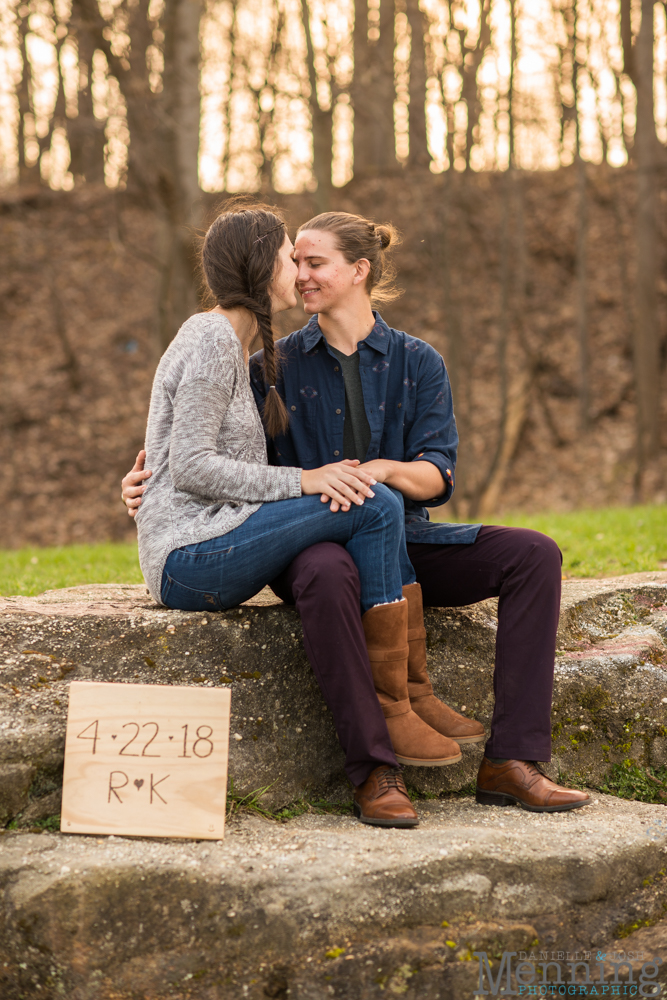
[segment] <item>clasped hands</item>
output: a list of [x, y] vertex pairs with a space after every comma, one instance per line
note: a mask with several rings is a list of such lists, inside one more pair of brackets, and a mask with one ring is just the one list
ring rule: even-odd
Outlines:
[[[320, 494], [323, 503], [329, 502], [331, 511], [348, 511], [352, 504], [362, 505], [365, 497], [374, 497], [372, 486], [383, 481], [387, 471], [382, 460], [374, 460], [363, 464], [356, 460], [345, 460], [310, 470], [302, 470], [301, 485], [303, 494]], [[141, 497], [147, 487], [143, 481], [149, 479], [153, 472], [144, 469], [146, 452], [142, 449], [137, 456], [133, 469], [122, 479], [122, 497], [130, 516], [134, 517], [141, 503]]]
[[325, 503], [330, 502], [331, 512], [348, 511], [352, 504], [362, 505], [365, 497], [374, 497], [373, 486], [384, 480], [385, 471], [381, 460], [362, 463], [355, 459], [331, 464], [312, 470], [302, 470], [301, 485], [303, 494], [321, 494], [321, 501]]

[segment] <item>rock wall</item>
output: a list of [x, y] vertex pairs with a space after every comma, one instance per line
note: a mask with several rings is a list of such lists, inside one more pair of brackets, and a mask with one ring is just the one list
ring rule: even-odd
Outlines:
[[[240, 607], [221, 614], [170, 612], [153, 604], [143, 587], [109, 585], [50, 592], [37, 598], [0, 598], [0, 824], [16, 819], [23, 825], [59, 812], [68, 684], [73, 679], [209, 686], [232, 685], [230, 777], [240, 795], [270, 786], [261, 801], [273, 809], [301, 798], [347, 801], [352, 796], [332, 722], [304, 653], [298, 614], [267, 591]], [[631, 758], [644, 765], [667, 763], [667, 573], [645, 573], [615, 579], [565, 582], [555, 673], [552, 770], [595, 785], [612, 762]], [[425, 614], [430, 668], [436, 692], [454, 707], [489, 725], [493, 705], [492, 678], [497, 613], [494, 601], [462, 609], [428, 609]], [[406, 780], [422, 796], [461, 789], [473, 781], [484, 745], [464, 747], [462, 763], [444, 768], [407, 768]]]

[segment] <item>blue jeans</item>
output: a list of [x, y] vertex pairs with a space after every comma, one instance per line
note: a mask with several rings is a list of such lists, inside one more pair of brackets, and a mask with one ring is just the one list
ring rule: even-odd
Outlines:
[[319, 542], [330, 541], [344, 545], [357, 566], [360, 578], [362, 614], [375, 605], [399, 600], [402, 596], [402, 585], [416, 581], [415, 574], [407, 555], [404, 527], [404, 505], [399, 493], [378, 483], [374, 498], [366, 498], [361, 506], [353, 505], [349, 511], [332, 513], [318, 495], [265, 503], [238, 527], [219, 537], [185, 546], [170, 553], [163, 570], [161, 597], [166, 607], [189, 611], [226, 609], [247, 600], [284, 570], [301, 551]]

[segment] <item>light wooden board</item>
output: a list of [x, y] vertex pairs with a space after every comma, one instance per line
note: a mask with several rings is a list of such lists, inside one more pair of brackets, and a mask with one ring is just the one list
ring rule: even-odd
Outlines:
[[176, 686], [77, 682], [71, 682], [66, 739], [61, 831], [72, 833], [95, 833], [204, 839], [223, 838], [226, 800], [231, 690]]

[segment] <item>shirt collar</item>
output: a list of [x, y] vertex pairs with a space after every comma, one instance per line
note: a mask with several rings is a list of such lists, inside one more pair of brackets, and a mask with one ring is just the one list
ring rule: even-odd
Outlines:
[[[389, 349], [390, 329], [378, 313], [374, 311], [375, 323], [365, 340], [360, 342], [365, 344], [382, 354], [386, 355]], [[323, 337], [316, 314], [302, 330], [303, 347], [305, 351], [312, 351]]]

